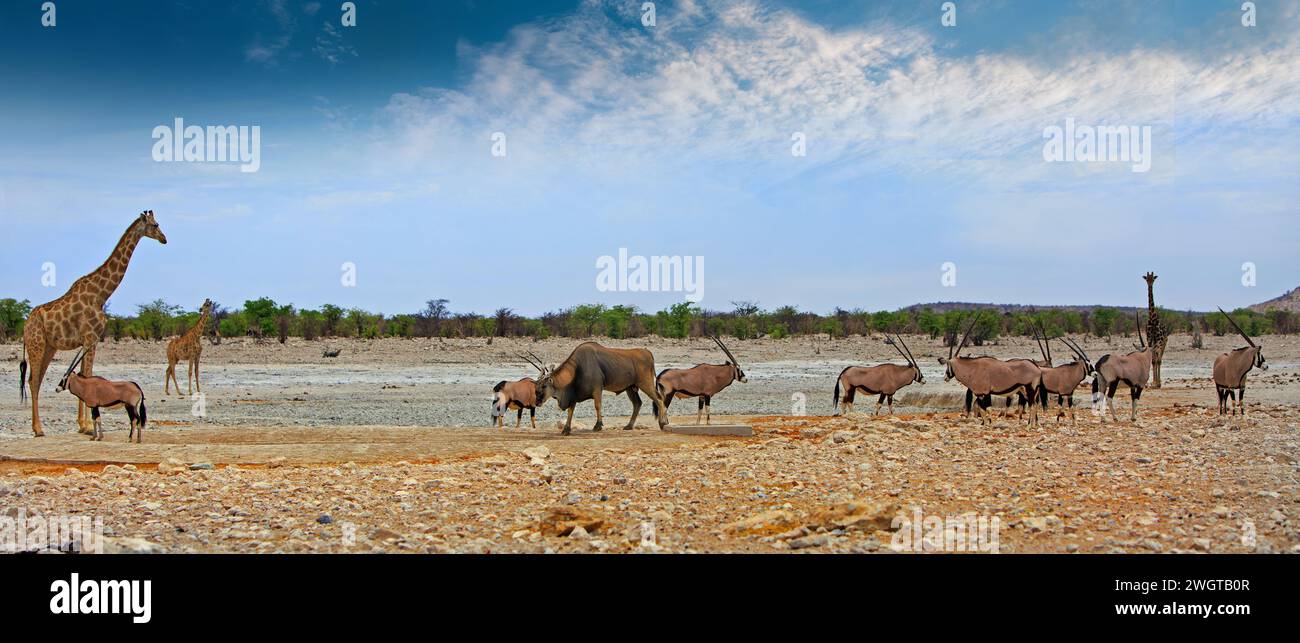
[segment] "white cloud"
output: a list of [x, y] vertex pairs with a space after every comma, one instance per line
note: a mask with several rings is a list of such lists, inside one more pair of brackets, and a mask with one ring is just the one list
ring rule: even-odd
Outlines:
[[[1081, 123], [1153, 125], [1160, 148], [1152, 177], [1129, 177], [1128, 166], [1112, 166], [1100, 174], [1126, 181], [1172, 176], [1171, 146], [1188, 138], [1207, 140], [1235, 127], [1261, 131], [1288, 128], [1300, 114], [1300, 51], [1295, 40], [1210, 59], [1174, 51], [1138, 49], [1115, 53], [1081, 53], [1058, 65], [1006, 53], [953, 57], [922, 31], [880, 23], [857, 29], [831, 30], [789, 13], [742, 1], [659, 14], [659, 27], [644, 30], [636, 19], [590, 1], [570, 17], [516, 27], [503, 42], [480, 48], [460, 47], [470, 80], [460, 91], [430, 90], [394, 95], [385, 111], [390, 127], [382, 149], [396, 159], [451, 167], [451, 150], [466, 150], [486, 164], [487, 132], [506, 131], [516, 166], [554, 167], [557, 161], [600, 168], [615, 160], [625, 167], [651, 163], [687, 168], [695, 164], [758, 166], [784, 175], [820, 167], [845, 176], [885, 169], [911, 173], [952, 172], [1007, 188], [1043, 181], [1098, 180], [1095, 169], [1051, 167], [1041, 162], [1042, 129], [1070, 117]], [[810, 153], [804, 164], [789, 164], [789, 135], [796, 130], [808, 133]]]

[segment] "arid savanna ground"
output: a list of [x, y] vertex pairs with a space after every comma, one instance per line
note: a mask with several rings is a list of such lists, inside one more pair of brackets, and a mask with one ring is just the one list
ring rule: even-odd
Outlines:
[[[145, 389], [151, 422], [142, 444], [127, 444], [123, 412], [106, 413], [107, 440], [94, 444], [75, 432], [74, 398], [52, 390], [72, 353], [61, 353], [46, 379], [40, 403], [48, 437], [32, 439], [28, 413], [15, 391], [0, 398], [0, 511], [102, 517], [110, 549], [180, 552], [623, 552], [889, 552], [895, 515], [998, 517], [1000, 552], [1299, 552], [1297, 456], [1300, 433], [1300, 338], [1261, 337], [1270, 370], [1251, 374], [1247, 420], [1219, 418], [1209, 374], [1214, 355], [1240, 344], [1240, 338], [1207, 336], [1204, 350], [1189, 349], [1190, 337], [1174, 336], [1165, 359], [1165, 387], [1145, 393], [1138, 422], [1100, 423], [1090, 410], [1087, 383], [1076, 396], [1078, 423], [1056, 422], [1054, 409], [1037, 429], [1009, 416], [984, 427], [960, 415], [961, 387], [942, 380], [940, 341], [907, 337], [927, 377], [899, 394], [896, 417], [870, 417], [874, 402], [861, 396], [851, 417], [831, 417], [834, 378], [845, 366], [899, 359], [879, 338], [760, 340], [730, 343], [750, 379], [714, 398], [714, 423], [752, 423], [754, 437], [702, 437], [660, 432], [647, 411], [633, 431], [620, 430], [631, 407], [623, 397], [607, 403], [607, 430], [593, 434], [590, 402], [579, 408], [574, 436], [558, 436], [555, 402], [540, 411], [536, 428], [487, 427], [491, 384], [532, 374], [514, 352], [528, 350], [557, 363], [579, 342], [568, 340], [336, 340], [280, 343], [235, 339], [204, 347], [203, 399], [163, 393], [164, 343], [127, 341], [100, 345], [96, 374], [137, 380]], [[711, 341], [650, 340], [606, 341], [607, 345], [648, 347], [660, 368], [723, 360]], [[1001, 357], [1037, 357], [1035, 345], [1023, 337], [972, 350]], [[1084, 341], [1091, 358], [1130, 348], [1131, 338]], [[15, 390], [20, 345], [3, 343], [0, 359]], [[674, 423], [694, 423], [695, 401], [678, 399], [672, 407]], [[338, 358], [321, 357], [326, 346], [343, 349]], [[1067, 350], [1057, 343], [1053, 357], [1065, 362]]]

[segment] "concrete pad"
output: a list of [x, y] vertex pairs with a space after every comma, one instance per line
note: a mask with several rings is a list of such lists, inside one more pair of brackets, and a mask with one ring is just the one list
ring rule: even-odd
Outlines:
[[726, 436], [750, 437], [754, 434], [751, 425], [737, 424], [702, 425], [690, 424], [670, 424], [663, 428], [668, 432], [689, 435]]

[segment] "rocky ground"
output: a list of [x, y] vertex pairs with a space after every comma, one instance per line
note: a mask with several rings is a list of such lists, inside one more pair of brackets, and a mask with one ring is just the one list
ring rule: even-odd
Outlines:
[[111, 549], [181, 552], [640, 552], [889, 552], [898, 515], [997, 517], [998, 552], [1300, 552], [1300, 496], [1296, 461], [1300, 416], [1293, 408], [1263, 407], [1245, 422], [1222, 421], [1205, 410], [1180, 407], [1152, 411], [1137, 425], [1094, 422], [1029, 429], [1010, 418], [986, 428], [946, 415], [925, 414], [894, 418], [755, 418], [754, 438], [693, 438], [671, 444], [555, 452], [540, 443], [510, 451], [471, 454], [423, 463], [217, 465], [166, 460], [157, 465], [60, 466], [10, 462], [0, 480], [0, 505], [33, 513], [102, 516]]
[[[346, 461], [311, 461], [312, 438], [296, 438], [296, 457], [246, 458], [234, 465], [184, 449], [203, 436], [256, 436], [272, 429], [238, 419], [216, 420], [212, 429], [159, 426], [152, 435], [160, 444], [125, 445], [114, 431], [101, 462], [70, 464], [51, 459], [0, 460], [0, 513], [102, 517], [110, 551], [223, 552], [786, 552], [887, 552], [906, 530], [894, 518], [977, 516], [996, 520], [999, 552], [1300, 552], [1300, 488], [1296, 461], [1300, 439], [1295, 360], [1282, 340], [1266, 338], [1272, 370], [1252, 382], [1252, 414], [1246, 421], [1218, 418], [1194, 368], [1210, 351], [1172, 350], [1167, 387], [1144, 394], [1141, 421], [1101, 424], [1084, 406], [1077, 425], [1050, 422], [1033, 429], [1010, 417], [985, 428], [954, 413], [956, 395], [934, 375], [912, 396], [913, 408], [935, 408], [894, 417], [827, 417], [810, 395], [807, 417], [789, 414], [742, 417], [756, 428], [753, 438], [686, 437], [662, 433], [650, 427], [594, 434], [582, 427], [569, 439], [555, 435], [554, 412], [536, 429], [513, 433], [507, 442], [466, 433], [459, 447], [396, 460], [383, 454]], [[22, 408], [8, 401], [0, 409], [8, 427], [0, 452], [55, 448], [74, 436], [54, 436], [47, 447], [21, 434]], [[833, 347], [821, 346], [825, 360], [848, 359], [879, 342]], [[753, 348], [755, 363], [796, 362]], [[57, 421], [70, 425], [69, 409], [52, 406]], [[819, 399], [828, 387], [819, 381], [808, 383]], [[156, 459], [116, 457], [132, 453]]]

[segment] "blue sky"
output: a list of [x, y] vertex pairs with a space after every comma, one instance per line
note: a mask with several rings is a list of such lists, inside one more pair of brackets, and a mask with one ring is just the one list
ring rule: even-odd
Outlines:
[[[682, 300], [682, 293], [602, 292], [596, 289], [596, 259], [615, 254], [704, 256], [706, 308], [728, 309], [732, 300], [755, 300], [765, 307], [890, 309], [921, 301], [1144, 304], [1143, 272], [1157, 271], [1159, 301], [1175, 309], [1254, 304], [1300, 284], [1300, 2], [1257, 1], [1256, 27], [1242, 27], [1239, 2], [1030, 2], [957, 0], [957, 26], [940, 26], [941, 2], [657, 2], [655, 27], [644, 27], [636, 2], [357, 2], [357, 26], [342, 27], [338, 2], [115, 3], [63, 0], [53, 28], [42, 27], [39, 1], [0, 6], [0, 126], [0, 214], [11, 239], [0, 259], [0, 295], [46, 302], [103, 260], [127, 224], [142, 209], [153, 209], [170, 243], [143, 243], [111, 305], [119, 313], [157, 297], [193, 309], [207, 296], [231, 306], [261, 295], [307, 308], [329, 303], [391, 313], [416, 311], [427, 298], [446, 297], [454, 310], [486, 312], [505, 305], [528, 315], [591, 301], [656, 309]], [[261, 168], [248, 174], [231, 164], [154, 162], [151, 131], [177, 117], [197, 125], [260, 125]], [[1152, 170], [1134, 174], [1125, 163], [1045, 163], [1042, 132], [1068, 118], [1092, 125], [1151, 126]], [[492, 132], [507, 134], [507, 157], [491, 156]], [[58, 287], [41, 286], [41, 265], [57, 264]], [[339, 283], [343, 262], [357, 265], [356, 288]], [[793, 132], [806, 136], [807, 156], [790, 155]], [[958, 266], [955, 287], [940, 283], [945, 261]], [[1256, 265], [1256, 287], [1241, 286], [1244, 262]]]

